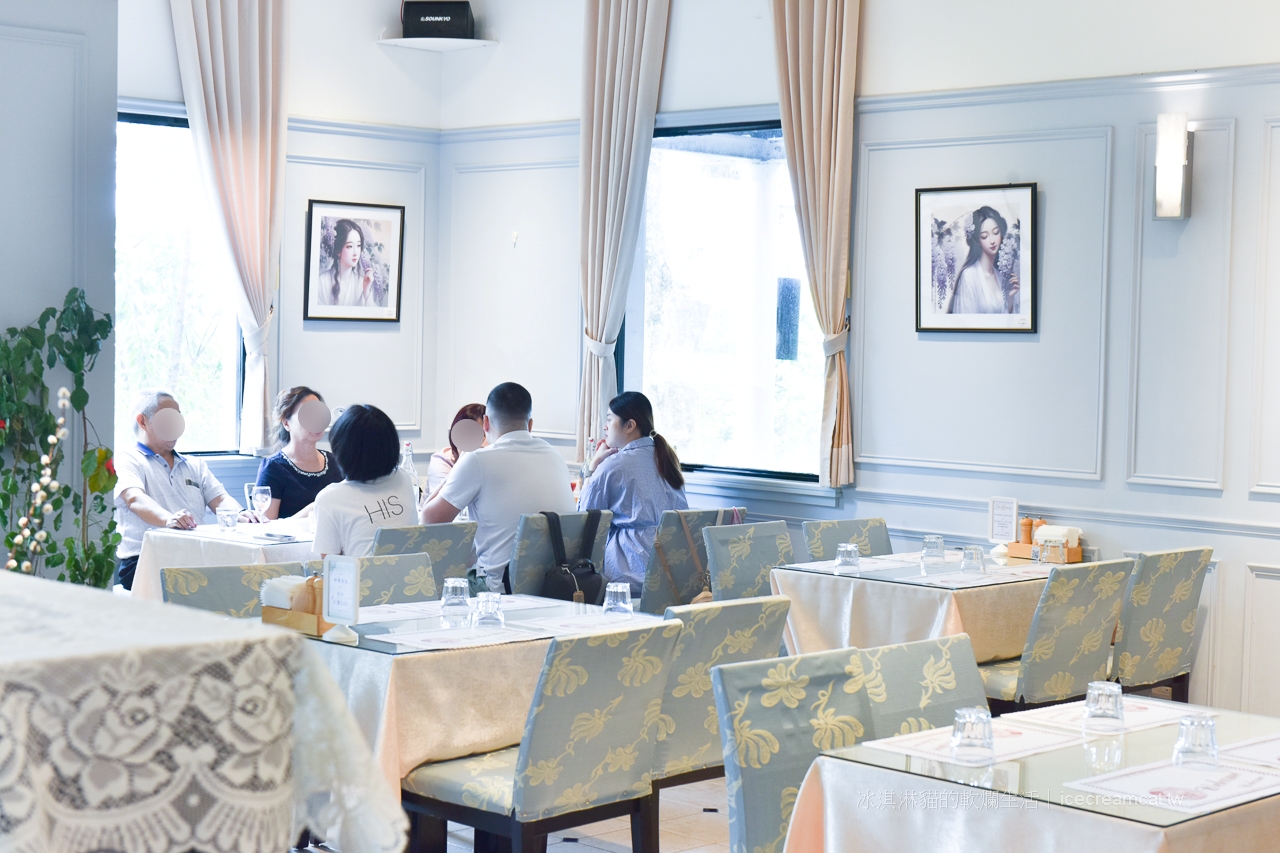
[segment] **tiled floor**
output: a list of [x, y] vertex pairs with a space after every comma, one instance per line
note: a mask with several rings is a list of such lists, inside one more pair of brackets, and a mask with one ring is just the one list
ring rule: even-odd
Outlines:
[[[727, 816], [726, 781], [722, 778], [663, 790], [660, 794], [660, 853], [728, 853], [729, 838]], [[609, 853], [631, 853], [630, 823], [628, 818], [614, 818], [549, 837], [548, 853], [593, 853], [600, 850]], [[450, 824], [449, 853], [469, 853], [473, 849], [471, 829], [455, 824]]]

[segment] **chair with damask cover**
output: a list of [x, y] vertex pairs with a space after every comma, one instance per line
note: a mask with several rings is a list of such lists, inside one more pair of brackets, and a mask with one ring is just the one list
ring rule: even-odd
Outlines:
[[694, 598], [710, 587], [706, 546], [702, 532], [706, 527], [722, 525], [728, 521], [733, 524], [741, 523], [746, 517], [746, 508], [730, 507], [725, 509], [671, 510], [663, 512], [648, 560], [639, 611], [660, 615], [667, 607], [691, 604]]
[[657, 797], [649, 781], [656, 735], [667, 726], [662, 710], [662, 697], [674, 650], [684, 625], [673, 620], [626, 627], [614, 632], [554, 638], [549, 646], [520, 745], [461, 759], [422, 764], [402, 779], [402, 802], [412, 821], [408, 853], [446, 853], [448, 820], [465, 824], [481, 832], [510, 838], [513, 853], [546, 849], [546, 834], [618, 816], [630, 816], [633, 850], [658, 853]]
[[380, 528], [375, 531], [373, 556], [381, 556], [416, 553], [427, 553], [430, 557], [436, 589], [442, 594], [445, 578], [466, 578], [468, 569], [475, 564], [474, 540], [478, 525], [474, 522], [452, 522], [399, 528]]
[[870, 708], [871, 729], [866, 738], [884, 738], [952, 725], [955, 711], [967, 707], [988, 707], [983, 682], [967, 634], [959, 634], [912, 642], [857, 650]]
[[[547, 517], [539, 513], [520, 515], [508, 571], [511, 589], [514, 594], [539, 595], [547, 572], [555, 566], [554, 552], [550, 541]], [[566, 556], [571, 561], [577, 558], [581, 551], [583, 535], [587, 512], [559, 513]], [[605, 509], [601, 514], [591, 554], [591, 558], [597, 570], [603, 574], [605, 545], [613, 514]]]
[[802, 527], [809, 561], [835, 560], [838, 544], [857, 544], [861, 556], [881, 556], [891, 554], [892, 550], [886, 520], [881, 518], [804, 521]]
[[1119, 681], [1125, 691], [1169, 686], [1176, 701], [1188, 702], [1190, 673], [1193, 663], [1200, 596], [1212, 555], [1212, 548], [1189, 549], [1139, 554], [1126, 591], [1114, 644], [1110, 678]]
[[664, 618], [680, 620], [683, 624], [668, 679], [661, 709], [668, 726], [658, 729], [652, 777], [655, 789], [673, 787], [724, 775], [724, 770], [717, 712], [712, 692], [711, 671], [714, 666], [776, 657], [790, 604], [786, 596], [763, 596], [755, 598], [669, 607]]
[[872, 737], [872, 717], [859, 653], [852, 648], [775, 659], [722, 665], [712, 669], [712, 682], [720, 729], [729, 802], [730, 850], [735, 851], [764, 851], [780, 853], [800, 785], [812, 762], [823, 751], [851, 746]]
[[258, 564], [223, 566], [175, 567], [160, 569], [164, 601], [239, 618], [261, 617], [260, 591], [262, 583], [269, 578], [291, 575], [302, 576], [303, 568], [299, 561], [279, 564]]
[[[356, 558], [360, 568], [361, 586], [361, 607], [440, 599], [443, 591], [443, 584], [436, 584], [431, 557], [424, 552], [407, 554], [397, 554]], [[308, 574], [323, 575], [324, 563], [320, 559], [305, 563]]]
[[1133, 566], [1133, 559], [1053, 566], [1034, 614], [1021, 658], [984, 664], [979, 667], [993, 713], [1024, 709], [1028, 706], [1058, 703], [1083, 695], [1090, 681], [1105, 680], [1108, 672], [1109, 642], [1121, 613], [1121, 603]]
[[715, 600], [731, 600], [770, 594], [770, 574], [772, 568], [792, 561], [792, 546], [789, 532], [784, 520], [749, 524], [708, 527], [703, 530], [707, 551], [712, 593]]

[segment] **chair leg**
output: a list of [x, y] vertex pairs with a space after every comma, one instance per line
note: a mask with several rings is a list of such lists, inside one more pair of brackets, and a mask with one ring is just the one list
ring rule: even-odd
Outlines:
[[1174, 702], [1189, 703], [1189, 688], [1190, 676], [1188, 672], [1173, 679], [1171, 686], [1171, 697]]
[[631, 814], [631, 824], [632, 846], [634, 853], [659, 853], [658, 791], [636, 801], [636, 807]]
[[512, 834], [511, 843], [511, 853], [546, 853], [547, 847], [547, 835], [538, 833], [530, 825], [521, 823], [516, 825]]
[[473, 834], [474, 840], [474, 853], [512, 853], [512, 843], [510, 838], [483, 830], [475, 829]]
[[409, 809], [410, 829], [407, 853], [447, 853], [447, 820], [423, 814]]

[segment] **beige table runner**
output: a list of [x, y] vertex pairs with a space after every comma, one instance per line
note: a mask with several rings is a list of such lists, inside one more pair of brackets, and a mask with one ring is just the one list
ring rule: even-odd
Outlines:
[[783, 636], [792, 655], [852, 647], [869, 647], [914, 641], [967, 632], [979, 663], [1020, 657], [1045, 581], [1038, 579], [957, 590], [778, 568], [771, 571], [772, 592], [788, 596], [793, 601]]
[[1276, 849], [1276, 827], [1280, 825], [1280, 796], [1259, 800], [1168, 827], [1160, 827], [1083, 810], [994, 793], [954, 783], [823, 756], [814, 761], [799, 791], [784, 850], [788, 853], [869, 853], [890, 850], [900, 853], [936, 853], [940, 850], [1031, 851], [1038, 853], [1076, 853], [1093, 850], [1112, 850], [1127, 853], [1268, 853]]

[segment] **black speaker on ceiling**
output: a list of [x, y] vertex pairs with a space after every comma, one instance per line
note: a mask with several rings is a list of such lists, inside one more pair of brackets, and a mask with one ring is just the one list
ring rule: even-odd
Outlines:
[[474, 38], [474, 20], [469, 2], [455, 2], [451, 0], [405, 0], [402, 4], [402, 16], [403, 38]]

